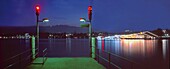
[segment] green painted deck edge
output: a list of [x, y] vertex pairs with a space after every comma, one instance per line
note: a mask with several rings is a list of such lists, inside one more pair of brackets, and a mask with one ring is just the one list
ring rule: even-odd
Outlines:
[[[93, 59], [91, 58], [85, 58], [87, 57], [82, 58], [78, 57], [79, 58], [47, 58], [46, 63], [45, 61], [44, 65], [40, 64], [31, 64], [24, 69], [106, 69], [106, 68]], [[40, 61], [42, 60], [37, 60]]]

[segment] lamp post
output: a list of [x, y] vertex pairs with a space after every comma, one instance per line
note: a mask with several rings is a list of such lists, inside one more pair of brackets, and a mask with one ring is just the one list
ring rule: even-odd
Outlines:
[[38, 5], [37, 4], [35, 10], [36, 8], [36, 18], [37, 16], [36, 23], [36, 35], [37, 39], [36, 42], [37, 44], [36, 45], [38, 49], [38, 54], [39, 52], [39, 22], [49, 22], [48, 18], [45, 18], [41, 20], [39, 20], [40, 10], [40, 6]]
[[40, 6], [38, 5], [36, 5], [36, 18], [37, 16], [36, 25], [36, 35], [37, 39], [36, 42], [37, 44], [36, 45], [38, 49], [38, 54], [39, 52], [39, 22], [38, 24], [39, 20], [40, 8]]
[[90, 52], [90, 58], [92, 53], [91, 49], [92, 49], [91, 43], [91, 39], [92, 33], [91, 35], [92, 32], [91, 21], [89, 21], [84, 18], [80, 18], [80, 21], [83, 22], [90, 22], [87, 24], [81, 24], [81, 27], [88, 27], [88, 32], [89, 40]]
[[91, 53], [92, 55], [92, 41], [91, 43], [92, 37], [92, 26], [91, 22], [92, 18], [92, 6], [88, 6], [88, 20], [87, 20], [84, 18], [80, 18], [80, 21], [83, 22], [89, 22], [89, 24], [83, 24], [80, 26], [84, 27], [88, 27], [89, 29], [89, 38], [90, 52], [90, 57], [92, 57]]
[[92, 52], [92, 22], [91, 24], [92, 16], [92, 6], [88, 6], [88, 13], [89, 25], [89, 37], [90, 49], [90, 56], [91, 58], [93, 53]]

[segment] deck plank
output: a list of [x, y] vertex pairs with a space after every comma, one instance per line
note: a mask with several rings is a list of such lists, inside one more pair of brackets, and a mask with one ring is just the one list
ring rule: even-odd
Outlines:
[[46, 63], [45, 61], [44, 65], [38, 64], [32, 64], [26, 67], [26, 69], [106, 69], [106, 68], [93, 59], [91, 58], [47, 58]]

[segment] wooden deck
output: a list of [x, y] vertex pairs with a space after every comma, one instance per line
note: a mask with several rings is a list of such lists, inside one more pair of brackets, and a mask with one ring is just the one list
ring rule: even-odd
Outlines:
[[[92, 58], [88, 58], [84, 57], [85, 58], [47, 58], [46, 63], [45, 61], [44, 65], [40, 64], [32, 64], [26, 67], [25, 69], [106, 69], [106, 68], [93, 59]], [[36, 62], [40, 61], [41, 63], [41, 60], [36, 60]]]

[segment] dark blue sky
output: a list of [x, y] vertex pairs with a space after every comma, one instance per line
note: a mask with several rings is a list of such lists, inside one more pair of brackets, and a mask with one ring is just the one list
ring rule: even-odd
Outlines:
[[[162, 29], [170, 28], [169, 23], [170, 25], [170, 0], [93, 0], [93, 3], [90, 4], [93, 6], [93, 21], [92, 21], [94, 29], [101, 29], [106, 31], [117, 32], [123, 31], [127, 29], [135, 31], [146, 30], [151, 30], [159, 28], [164, 28]], [[36, 16], [35, 15], [35, 8], [34, 8], [36, 4], [39, 4], [41, 7], [40, 17], [41, 19], [45, 17], [49, 18], [50, 22], [46, 24], [40, 24], [43, 25], [55, 25], [62, 24], [66, 25], [79, 26], [81, 22], [80, 23], [78, 18], [83, 17], [87, 18], [87, 8], [90, 3], [90, 0], [0, 0], [0, 7], [1, 5], [0, 14], [0, 26], [31, 26], [36, 24], [35, 21]]]

